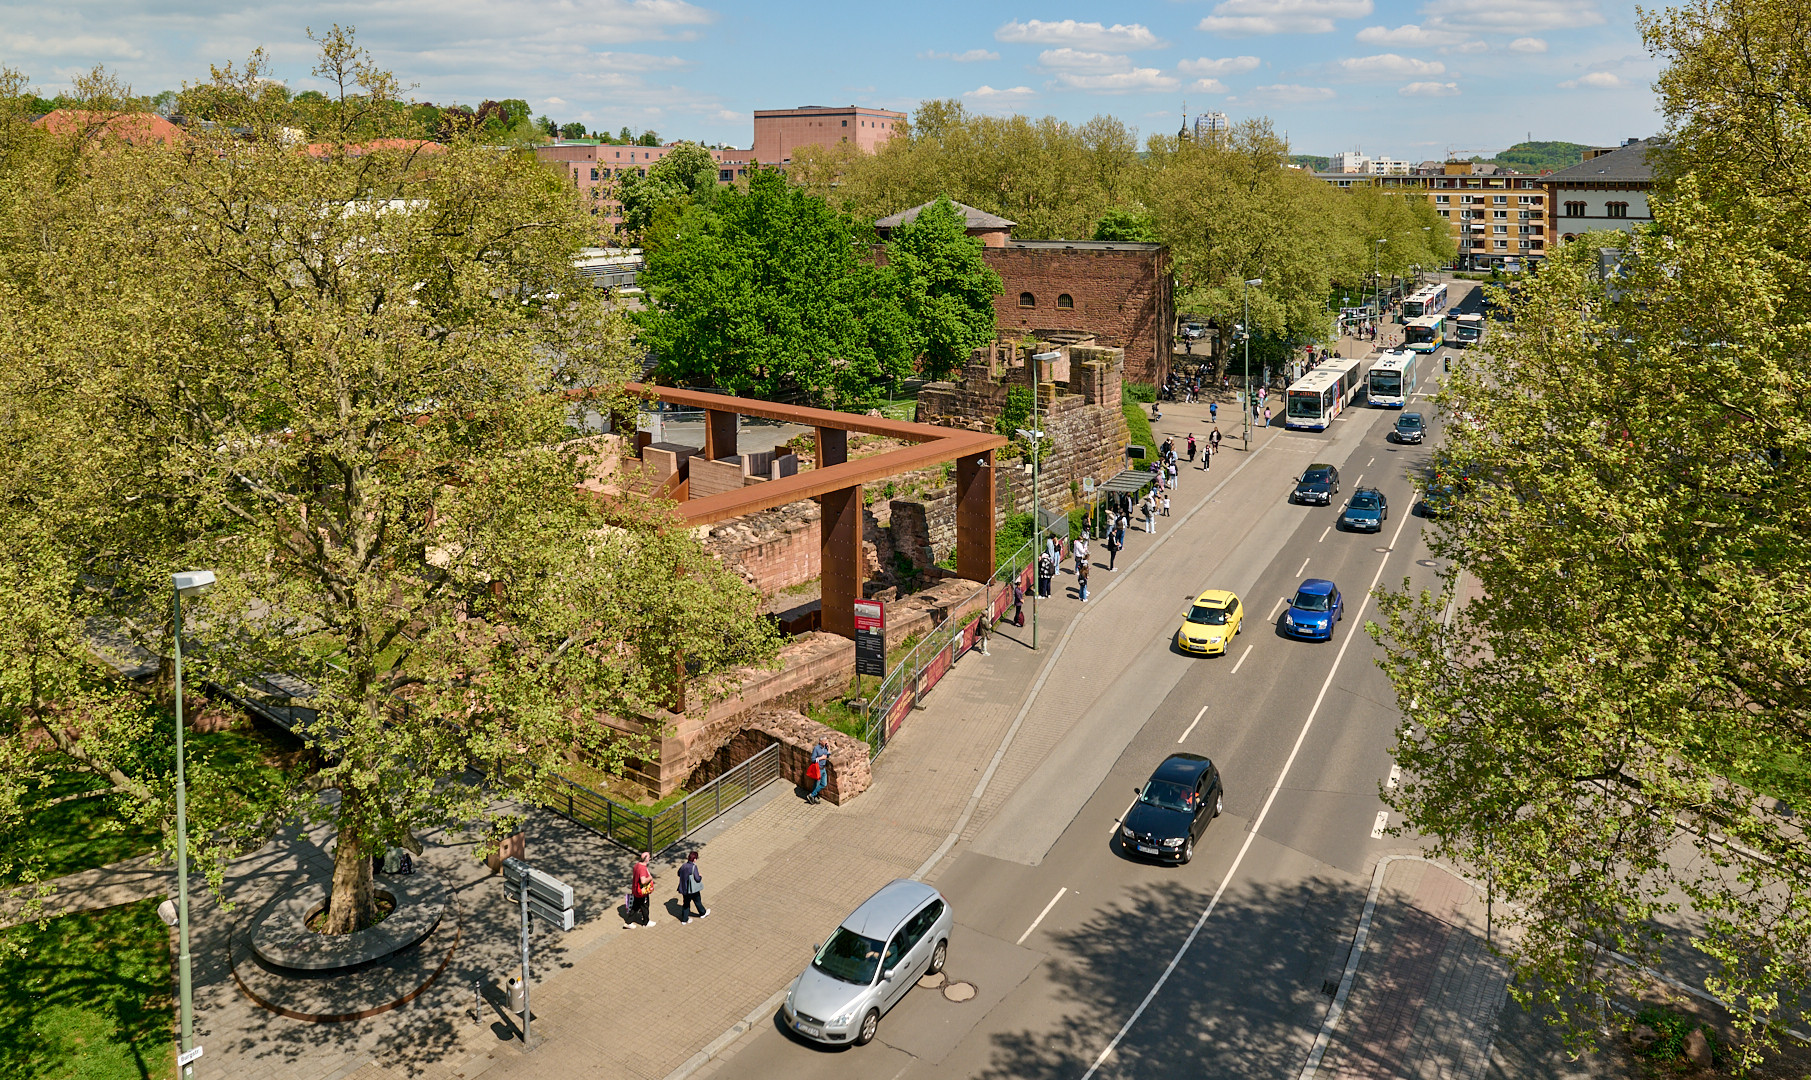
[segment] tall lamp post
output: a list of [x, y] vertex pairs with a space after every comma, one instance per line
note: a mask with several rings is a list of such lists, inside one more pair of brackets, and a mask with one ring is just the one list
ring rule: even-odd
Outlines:
[[[216, 583], [216, 575], [213, 571], [200, 570], [173, 574], [173, 623], [176, 724], [175, 731], [176, 770], [175, 784], [177, 853], [177, 916], [179, 932], [179, 974], [181, 1050], [186, 1058], [193, 1048], [194, 1039], [188, 892], [187, 878], [188, 862], [186, 827], [186, 785], [184, 755], [184, 703], [183, 699], [181, 598], [197, 596]], [[184, 1064], [184, 1077], [193, 1075], [192, 1064]]]
[[[1032, 395], [1032, 424], [1030, 432], [1032, 448], [1033, 502], [1034, 530], [1034, 560], [1040, 559], [1043, 551], [1045, 529], [1039, 497], [1039, 478], [1041, 470], [1041, 445], [1042, 433], [1038, 423], [1038, 412], [1041, 384], [1041, 363], [1060, 359], [1060, 352], [1053, 351], [1031, 355]], [[1038, 628], [1037, 590], [1035, 583], [1037, 573], [1034, 569], [1034, 587], [1032, 591], [1032, 623], [1031, 646], [1034, 652], [1037, 648]]]
[[1244, 368], [1245, 400], [1244, 416], [1245, 432], [1244, 441], [1246, 449], [1250, 449], [1251, 424], [1255, 405], [1250, 378], [1250, 341], [1252, 334], [1249, 318], [1249, 287], [1263, 285], [1261, 278], [1243, 280], [1242, 291], [1242, 300], [1244, 308]]
[[1381, 326], [1382, 316], [1381, 293], [1381, 277], [1379, 263], [1381, 246], [1387, 244], [1387, 238], [1379, 238], [1374, 241], [1374, 282], [1375, 286], [1374, 297], [1374, 305], [1378, 307], [1377, 317]]

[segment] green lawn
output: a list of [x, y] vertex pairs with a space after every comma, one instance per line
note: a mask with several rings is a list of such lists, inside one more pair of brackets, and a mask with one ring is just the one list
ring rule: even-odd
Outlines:
[[0, 1076], [16, 1080], [160, 1080], [174, 1073], [172, 967], [167, 931], [156, 913], [156, 899], [52, 920], [41, 930], [31, 923], [0, 933]]
[[1126, 403], [1121, 406], [1128, 427], [1130, 443], [1144, 447], [1146, 452], [1146, 464], [1155, 460], [1157, 449], [1149, 418], [1144, 407], [1136, 403]]

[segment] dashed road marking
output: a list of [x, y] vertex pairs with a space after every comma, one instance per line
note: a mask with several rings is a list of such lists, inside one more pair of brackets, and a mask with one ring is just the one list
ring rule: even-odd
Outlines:
[[1323, 532], [1317, 542], [1324, 542], [1326, 537], [1330, 532], [1332, 527], [1330, 524]]
[[1387, 789], [1394, 789], [1399, 786], [1401, 773], [1401, 766], [1392, 764], [1386, 784]]
[[1026, 939], [1038, 926], [1067, 891], [1066, 886], [1059, 889], [1038, 915], [1016, 941], [1014, 945], [1022, 945]]
[[1376, 816], [1374, 824], [1370, 834], [1372, 839], [1383, 839], [1385, 834], [1385, 830], [1388, 824], [1388, 811], [1379, 811]]
[[1117, 835], [1121, 824], [1137, 801], [1136, 796], [1119, 817], [1114, 820], [1109, 836]]
[[1367, 468], [1373, 466], [1376, 459], [1374, 456], [1371, 460], [1367, 462]]
[[1199, 723], [1209, 706], [1202, 706], [1194, 720], [1177, 740], [1178, 744], [1182, 743], [1195, 728]]
[[1311, 560], [1310, 558], [1305, 558], [1303, 563], [1299, 569], [1297, 575], [1299, 577]]
[[1249, 655], [1253, 648], [1253, 644], [1248, 644], [1244, 651], [1229, 673], [1235, 676], [1243, 663], [1245, 658]]
[[1289, 600], [1286, 596], [1285, 598], [1280, 598], [1277, 605], [1270, 614], [1267, 621], [1274, 623], [1276, 617], [1283, 607], [1288, 604]]

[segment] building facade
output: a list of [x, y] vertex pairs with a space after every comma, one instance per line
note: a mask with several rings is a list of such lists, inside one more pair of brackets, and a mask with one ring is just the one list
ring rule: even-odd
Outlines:
[[1647, 197], [1652, 185], [1653, 172], [1648, 153], [1657, 145], [1656, 140], [1630, 139], [1620, 146], [1586, 150], [1582, 163], [1540, 178], [1547, 196], [1547, 219], [1550, 233], [1567, 242], [1586, 232], [1610, 229], [1628, 230], [1652, 219]]
[[1002, 279], [1003, 291], [996, 301], [996, 325], [1002, 334], [1026, 333], [1057, 341], [1064, 335], [1092, 336], [1101, 346], [1124, 348], [1126, 380], [1157, 385], [1167, 378], [1173, 344], [1173, 286], [1167, 247], [1151, 243], [1045, 240], [1007, 240], [1003, 246], [984, 248], [984, 260]]
[[[595, 140], [562, 140], [534, 147], [539, 162], [565, 174], [577, 190], [591, 201], [597, 213], [613, 224], [621, 224], [621, 205], [609, 197], [614, 181], [631, 172], [643, 175], [678, 146], [677, 142], [655, 147], [614, 145]], [[725, 183], [744, 178], [753, 163], [751, 150], [713, 149], [709, 153], [718, 166], [718, 180]]]
[[775, 110], [755, 110], [754, 116], [753, 158], [764, 164], [789, 165], [797, 148], [808, 145], [829, 147], [848, 142], [865, 153], [873, 153], [895, 134], [903, 131], [908, 116], [902, 112], [854, 106], [840, 107], [804, 106], [795, 109]]
[[1375, 187], [1389, 193], [1425, 198], [1448, 224], [1460, 269], [1518, 269], [1545, 257], [1551, 235], [1549, 220], [1549, 192], [1542, 186], [1544, 178], [1511, 172], [1485, 163], [1452, 161], [1423, 163], [1404, 174], [1385, 175], [1331, 171], [1315, 175], [1340, 189]]

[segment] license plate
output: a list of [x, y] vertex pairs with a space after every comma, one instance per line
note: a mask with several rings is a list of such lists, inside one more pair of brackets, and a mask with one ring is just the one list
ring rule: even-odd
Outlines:
[[796, 1031], [811, 1037], [822, 1037], [823, 1033], [822, 1029], [818, 1027], [801, 1023], [795, 1023]]
[[1137, 850], [1143, 853], [1154, 854], [1160, 854], [1160, 849], [1154, 846], [1138, 845]]

